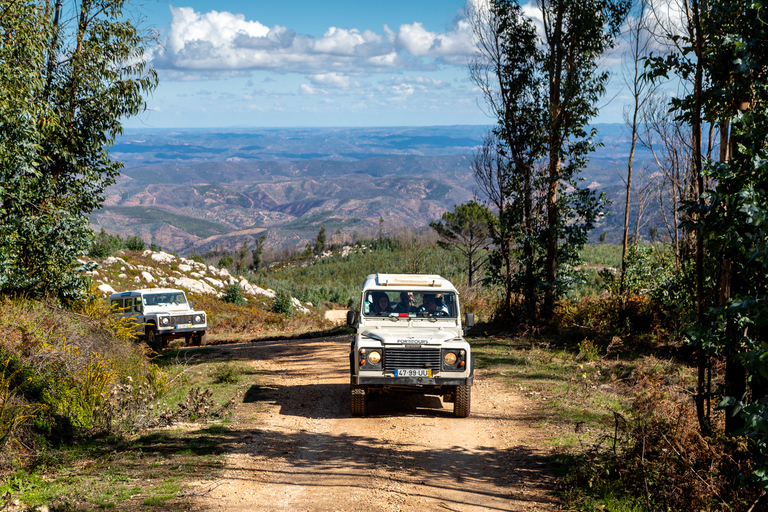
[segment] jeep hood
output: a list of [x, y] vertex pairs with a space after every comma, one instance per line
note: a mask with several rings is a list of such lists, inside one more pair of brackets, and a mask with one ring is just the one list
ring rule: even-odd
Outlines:
[[361, 333], [362, 336], [378, 340], [385, 344], [393, 344], [397, 345], [408, 344], [440, 344], [459, 337], [455, 332], [448, 330], [443, 330], [422, 328], [420, 329], [389, 329], [385, 331], [381, 330], [366, 330]]

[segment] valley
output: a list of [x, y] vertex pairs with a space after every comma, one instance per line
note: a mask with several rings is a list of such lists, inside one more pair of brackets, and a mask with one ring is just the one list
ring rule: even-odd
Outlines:
[[[108, 189], [104, 208], [91, 215], [92, 229], [122, 236], [138, 236], [165, 249], [183, 254], [216, 250], [235, 250], [245, 243], [253, 247], [257, 238], [265, 235], [267, 248], [291, 247], [300, 249], [313, 240], [322, 225], [328, 233], [349, 240], [354, 235], [371, 237], [381, 229], [390, 235], [402, 229], [424, 229], [453, 206], [475, 198], [477, 191], [471, 166], [473, 150], [481, 144], [484, 126], [458, 126], [450, 127], [355, 129], [232, 130], [218, 131], [184, 130], [130, 130], [111, 148], [111, 155], [126, 165], [116, 183]], [[613, 199], [613, 205], [622, 215], [609, 214], [601, 219], [592, 237], [606, 231], [608, 241], [618, 240], [623, 210], [624, 185], [619, 170], [626, 166], [627, 142], [620, 136], [621, 125], [604, 125], [603, 145], [593, 156], [583, 176], [585, 184]], [[647, 156], [641, 151], [636, 158], [639, 166]]]

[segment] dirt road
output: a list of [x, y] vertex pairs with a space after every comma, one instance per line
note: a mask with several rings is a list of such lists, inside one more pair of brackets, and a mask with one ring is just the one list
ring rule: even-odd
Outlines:
[[523, 398], [501, 389], [499, 383], [477, 371], [473, 388], [471, 417], [463, 419], [453, 417], [451, 404], [443, 404], [439, 397], [379, 398], [369, 404], [368, 415], [363, 418], [349, 416], [348, 337], [253, 343], [218, 347], [232, 358], [246, 363], [261, 375], [259, 385], [251, 387], [235, 411], [236, 448], [227, 455], [224, 473], [212, 484], [210, 480], [199, 482], [200, 495], [191, 510], [201, 511], [548, 511], [556, 509], [556, 499], [547, 494], [553, 484], [541, 446], [544, 435], [537, 426], [536, 413]]

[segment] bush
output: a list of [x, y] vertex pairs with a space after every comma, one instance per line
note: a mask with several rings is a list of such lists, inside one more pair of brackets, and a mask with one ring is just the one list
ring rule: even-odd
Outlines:
[[206, 264], [206, 262], [202, 255], [201, 255], [197, 253], [193, 250], [189, 255], [188, 258], [189, 259], [198, 263]]
[[280, 290], [276, 292], [272, 307], [272, 312], [290, 317], [293, 316], [293, 306], [291, 294], [284, 290]]
[[220, 268], [228, 268], [234, 265], [234, 258], [230, 256], [223, 256], [219, 261], [217, 266]]
[[227, 287], [225, 294], [223, 298], [224, 302], [237, 305], [246, 305], [245, 293], [242, 287], [237, 283], [233, 283]]
[[111, 255], [124, 247], [125, 243], [119, 235], [108, 235], [103, 228], [102, 228], [99, 234], [95, 236], [88, 253], [90, 257], [98, 259], [103, 259]]
[[136, 235], [137, 236], [133, 236], [126, 238], [125, 245], [128, 250], [137, 251], [142, 251], [146, 248], [144, 240], [140, 236]]
[[239, 380], [241, 373], [241, 369], [235, 365], [231, 364], [226, 364], [217, 366], [212, 375], [214, 383], [220, 384], [225, 383], [236, 384]]

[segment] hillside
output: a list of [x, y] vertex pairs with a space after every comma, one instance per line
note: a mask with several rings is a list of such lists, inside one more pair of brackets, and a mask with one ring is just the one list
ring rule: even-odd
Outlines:
[[[201, 253], [218, 248], [234, 250], [246, 243], [252, 248], [256, 239], [266, 234], [266, 247], [302, 247], [313, 240], [321, 225], [330, 233], [366, 236], [383, 229], [391, 234], [402, 228], [423, 228], [455, 205], [475, 197], [476, 187], [471, 167], [472, 153], [481, 142], [485, 126], [450, 127], [356, 129], [210, 130], [129, 130], [111, 149], [111, 155], [125, 163], [124, 173], [108, 191], [103, 209], [91, 215], [92, 228], [123, 236], [139, 235], [147, 242], [182, 254]], [[623, 219], [624, 184], [621, 178], [629, 147], [619, 125], [599, 125], [602, 145], [592, 157], [583, 177], [585, 185], [608, 196], [614, 203], [591, 235], [595, 240], [605, 231], [608, 241], [618, 241]], [[647, 233], [647, 226], [663, 227], [653, 204], [647, 210], [641, 234]], [[635, 167], [640, 168], [649, 156], [639, 150]]]

